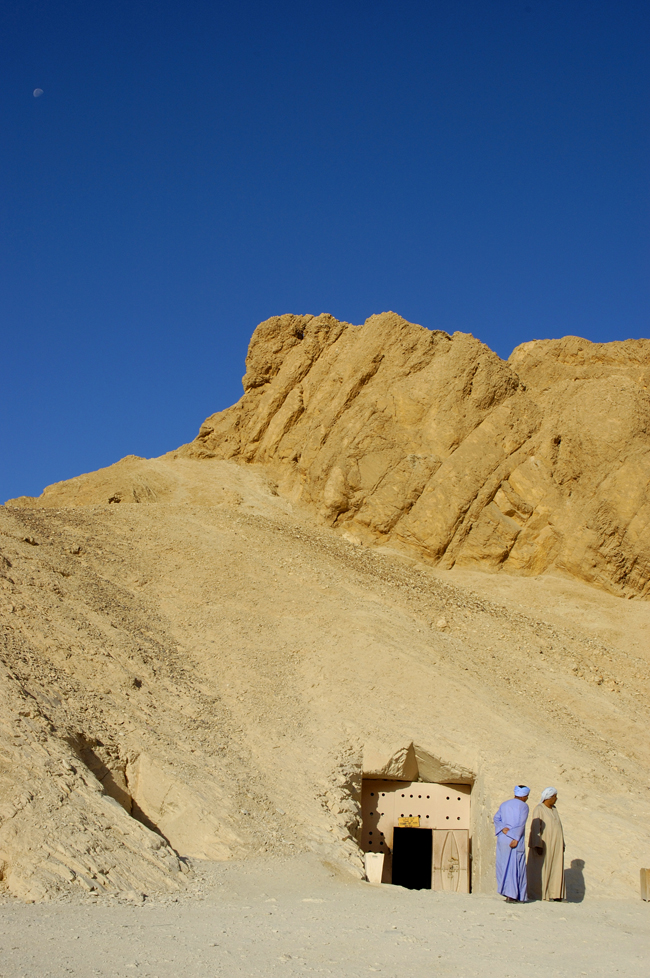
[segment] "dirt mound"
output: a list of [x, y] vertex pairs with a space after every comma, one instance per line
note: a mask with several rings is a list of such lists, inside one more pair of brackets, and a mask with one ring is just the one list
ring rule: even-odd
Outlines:
[[575, 337], [524, 344], [515, 350], [507, 363], [469, 334], [432, 332], [386, 312], [357, 327], [326, 316], [281, 316], [260, 324], [251, 340], [244, 383], [245, 394], [238, 404], [207, 419], [185, 455], [263, 462], [273, 470], [287, 498], [313, 504], [328, 523], [364, 542], [399, 544], [447, 568], [457, 565], [538, 574], [553, 568], [624, 595], [650, 595], [650, 339], [597, 345]]

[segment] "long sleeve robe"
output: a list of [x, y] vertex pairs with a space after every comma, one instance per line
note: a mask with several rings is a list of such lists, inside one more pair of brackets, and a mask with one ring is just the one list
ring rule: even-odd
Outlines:
[[[532, 899], [541, 900], [563, 899], [565, 895], [564, 862], [564, 840], [562, 824], [556, 808], [551, 808], [541, 803], [534, 809], [529, 840], [529, 849], [527, 873], [528, 883], [528, 894]], [[542, 848], [542, 854], [537, 853], [536, 848]]]
[[[497, 841], [496, 862], [497, 891], [505, 897], [524, 902], [527, 900], [527, 887], [525, 841], [525, 831], [529, 810], [528, 805], [517, 798], [506, 801], [502, 804], [494, 817], [495, 832]], [[515, 848], [509, 844], [514, 840], [518, 842]], [[507, 833], [502, 830], [508, 829]]]

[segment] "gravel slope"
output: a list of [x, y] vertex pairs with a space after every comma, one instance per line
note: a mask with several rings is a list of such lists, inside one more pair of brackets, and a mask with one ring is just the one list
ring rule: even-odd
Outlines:
[[[311, 851], [360, 873], [359, 790], [365, 749], [391, 752], [414, 742], [445, 764], [472, 772], [473, 889], [490, 892], [493, 885], [492, 813], [517, 782], [527, 781], [536, 797], [547, 784], [557, 785], [567, 841], [567, 864], [582, 859], [589, 888], [601, 896], [629, 898], [637, 894], [639, 866], [650, 865], [648, 720], [650, 604], [607, 595], [579, 582], [440, 570], [391, 550], [355, 545], [278, 495], [263, 470], [230, 462], [165, 458], [154, 460], [131, 459], [68, 486], [77, 496], [47, 507], [0, 507], [0, 658], [0, 887], [27, 900], [41, 900], [71, 889], [181, 891], [186, 883], [182, 857], [224, 859]], [[109, 504], [131, 484], [146, 502]]]

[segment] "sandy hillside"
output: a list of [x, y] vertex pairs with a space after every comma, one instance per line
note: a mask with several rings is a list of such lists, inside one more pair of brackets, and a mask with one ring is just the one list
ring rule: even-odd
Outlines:
[[3, 701], [0, 717], [0, 858], [5, 891], [32, 901], [70, 890], [182, 892], [188, 878], [183, 857], [208, 859], [308, 852], [361, 876], [358, 797], [365, 753], [389, 755], [414, 745], [443, 781], [472, 781], [473, 889], [489, 893], [493, 887], [492, 811], [518, 781], [526, 780], [536, 794], [548, 784], [557, 784], [567, 839], [567, 867], [582, 859], [587, 894], [626, 898], [638, 893], [638, 866], [650, 863], [648, 705], [650, 603], [627, 600], [568, 577], [480, 574], [475, 567], [446, 568], [391, 548], [391, 540], [363, 546], [315, 515], [313, 505], [281, 495], [268, 465], [181, 456], [147, 460], [130, 457], [105, 470], [50, 488], [40, 500], [0, 508]]

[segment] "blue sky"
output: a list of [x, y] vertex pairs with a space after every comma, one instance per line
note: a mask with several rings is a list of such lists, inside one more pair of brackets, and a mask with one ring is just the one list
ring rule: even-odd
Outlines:
[[641, 2], [475, 2], [463, 0], [265, 2], [9, 0], [0, 9], [0, 331], [3, 393], [0, 432], [0, 499], [40, 492], [45, 485], [108, 464], [127, 454], [155, 456], [193, 438], [204, 417], [238, 400], [248, 340], [257, 322], [284, 312], [329, 312], [354, 324], [388, 308], [429, 328], [470, 331], [505, 358], [519, 342], [574, 333], [598, 342], [649, 335], [649, 5]]

